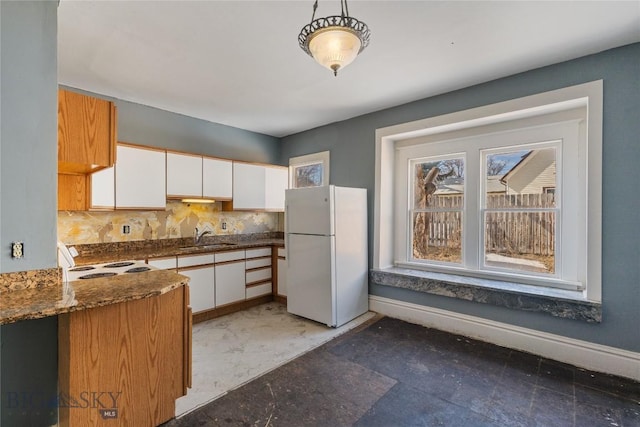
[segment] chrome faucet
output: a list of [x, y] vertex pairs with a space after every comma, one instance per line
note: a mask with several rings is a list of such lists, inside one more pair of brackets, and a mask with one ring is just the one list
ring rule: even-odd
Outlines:
[[210, 230], [206, 230], [199, 234], [198, 228], [196, 226], [194, 236], [194, 244], [197, 245], [199, 244], [203, 236], [208, 235], [206, 234], [211, 234], [211, 232]]

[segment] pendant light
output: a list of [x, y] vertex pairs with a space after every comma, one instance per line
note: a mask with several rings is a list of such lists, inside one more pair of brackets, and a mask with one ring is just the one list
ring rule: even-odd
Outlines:
[[356, 57], [361, 52], [368, 46], [371, 32], [365, 23], [349, 16], [347, 0], [341, 0], [341, 15], [315, 19], [315, 15], [318, 4], [318, 0], [314, 3], [311, 23], [303, 27], [298, 37], [300, 47], [321, 65], [333, 71], [336, 77], [338, 71], [351, 63]]

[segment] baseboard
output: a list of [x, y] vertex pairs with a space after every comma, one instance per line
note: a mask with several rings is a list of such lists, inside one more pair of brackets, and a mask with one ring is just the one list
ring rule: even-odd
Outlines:
[[461, 335], [506, 347], [528, 352], [590, 370], [616, 375], [640, 381], [640, 353], [634, 352], [525, 328], [481, 318], [377, 296], [369, 295], [370, 310], [387, 316]]

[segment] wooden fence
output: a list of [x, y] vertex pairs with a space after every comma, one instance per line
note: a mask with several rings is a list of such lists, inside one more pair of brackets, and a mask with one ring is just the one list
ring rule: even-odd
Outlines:
[[[485, 251], [504, 254], [525, 254], [545, 256], [553, 255], [555, 247], [555, 203], [553, 194], [524, 194], [522, 195], [490, 195], [487, 201], [487, 207], [489, 211], [485, 213]], [[449, 211], [447, 212], [419, 212], [414, 215], [414, 250], [426, 254], [429, 247], [461, 248], [462, 215], [460, 211]], [[462, 208], [463, 199], [461, 195], [442, 196], [432, 195], [422, 201], [425, 208], [446, 209]], [[518, 211], [509, 211], [514, 208]]]

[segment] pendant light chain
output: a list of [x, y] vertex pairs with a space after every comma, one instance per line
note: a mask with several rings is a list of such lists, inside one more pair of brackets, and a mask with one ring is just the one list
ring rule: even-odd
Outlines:
[[314, 6], [313, 7], [313, 11], [312, 15], [311, 22], [313, 22], [315, 18], [315, 14], [318, 6], [318, 0], [315, 0]]

